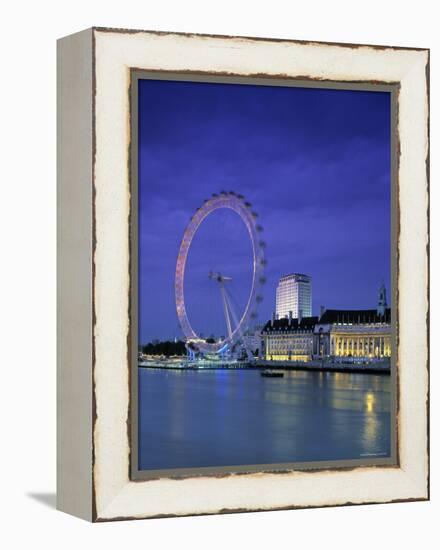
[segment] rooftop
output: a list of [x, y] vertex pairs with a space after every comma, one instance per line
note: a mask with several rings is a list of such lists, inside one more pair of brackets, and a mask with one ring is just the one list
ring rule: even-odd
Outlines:
[[378, 315], [377, 309], [353, 310], [343, 310], [329, 309], [324, 312], [319, 320], [319, 324], [335, 324], [333, 323], [345, 324], [349, 323], [354, 324], [388, 323], [391, 323], [391, 309], [386, 307], [384, 316]]
[[281, 277], [279, 280], [280, 282], [283, 281], [292, 279], [294, 280], [298, 278], [303, 278], [309, 280], [311, 280], [311, 277], [309, 275], [298, 273], [291, 273]]
[[289, 319], [285, 318], [274, 320], [272, 325], [272, 321], [268, 321], [264, 327], [262, 332], [269, 332], [286, 329], [293, 330], [313, 330], [314, 326], [318, 323], [318, 316], [313, 316], [311, 317], [302, 317], [300, 324], [297, 318], [292, 318], [289, 325]]
[[384, 316], [378, 315], [377, 309], [355, 310], [340, 310], [330, 309], [325, 311], [320, 318], [318, 316], [302, 317], [300, 323], [297, 318], [292, 318], [289, 325], [289, 319], [285, 318], [277, 319], [273, 321], [268, 321], [265, 325], [262, 331], [266, 333], [281, 330], [301, 331], [306, 330], [312, 330], [315, 325], [334, 324], [370, 324], [385, 323], [389, 324], [391, 321], [391, 309], [386, 307]]

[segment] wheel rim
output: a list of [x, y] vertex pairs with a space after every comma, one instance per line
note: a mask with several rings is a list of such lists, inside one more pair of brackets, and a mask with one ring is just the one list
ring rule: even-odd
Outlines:
[[[191, 343], [197, 350], [206, 353], [217, 353], [228, 345], [232, 346], [251, 318], [256, 318], [256, 311], [258, 303], [262, 301], [262, 295], [258, 293], [260, 288], [264, 283], [264, 271], [265, 263], [264, 252], [265, 244], [260, 238], [261, 228], [256, 222], [257, 214], [251, 210], [251, 205], [245, 201], [243, 197], [232, 192], [215, 195], [196, 210], [185, 230], [179, 250], [176, 267], [175, 280], [175, 296], [177, 316], [187, 344]], [[202, 223], [210, 214], [219, 209], [230, 209], [238, 214], [246, 226], [252, 246], [253, 260], [253, 269], [251, 290], [243, 313], [240, 318], [239, 322], [230, 335], [214, 343], [207, 343], [196, 333], [192, 327], [187, 314], [185, 304], [184, 285], [186, 262], [193, 238]]]

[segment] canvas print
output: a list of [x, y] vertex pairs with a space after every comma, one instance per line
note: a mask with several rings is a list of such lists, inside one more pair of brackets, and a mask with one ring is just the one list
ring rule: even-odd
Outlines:
[[196, 81], [140, 76], [135, 82], [135, 140], [137, 168], [133, 191], [137, 195], [136, 294], [138, 358], [134, 373], [137, 378], [136, 438], [138, 471], [148, 474], [165, 470], [170, 472], [302, 468], [391, 463], [395, 452], [395, 381], [394, 377], [392, 239], [392, 94], [383, 90], [305, 85], [270, 85], [262, 83]]

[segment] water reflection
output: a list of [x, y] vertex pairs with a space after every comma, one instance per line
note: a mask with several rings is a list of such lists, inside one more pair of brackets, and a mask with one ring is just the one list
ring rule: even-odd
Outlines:
[[365, 399], [366, 411], [369, 413], [375, 412], [374, 411], [375, 397], [373, 393], [372, 394], [371, 392], [366, 394]]
[[139, 369], [139, 460], [141, 469], [217, 466], [360, 458], [366, 455], [390, 456], [390, 377], [379, 375], [293, 371], [285, 374], [284, 378], [262, 378], [257, 370], [191, 371], [182, 372], [147, 369]]

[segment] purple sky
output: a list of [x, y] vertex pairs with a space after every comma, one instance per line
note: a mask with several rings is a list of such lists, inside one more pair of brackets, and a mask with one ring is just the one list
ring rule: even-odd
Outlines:
[[[382, 281], [390, 288], [390, 93], [278, 87], [139, 80], [139, 342], [145, 343], [154, 339], [181, 337], [174, 303], [174, 272], [180, 242], [187, 223], [198, 206], [215, 192], [232, 190], [245, 196], [258, 214], [267, 246], [267, 282], [258, 320], [265, 323], [275, 308], [275, 289], [279, 277], [291, 272], [311, 274], [313, 281], [313, 311], [318, 312], [321, 304], [329, 308], [368, 308], [376, 306], [378, 289]], [[245, 302], [251, 278], [251, 247], [244, 224], [232, 211], [221, 210], [214, 213], [200, 226], [189, 255], [185, 283], [187, 311], [193, 327], [205, 336], [225, 334], [225, 324], [218, 287], [208, 277], [209, 270], [221, 271], [233, 277], [230, 287], [238, 313]]]

